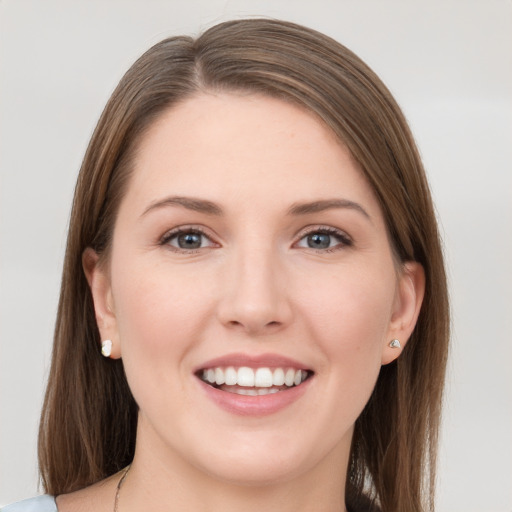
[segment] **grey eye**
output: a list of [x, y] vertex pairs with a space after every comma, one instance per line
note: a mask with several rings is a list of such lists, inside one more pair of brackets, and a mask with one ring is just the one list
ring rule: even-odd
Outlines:
[[297, 247], [321, 250], [330, 250], [341, 249], [345, 247], [350, 247], [352, 244], [352, 240], [344, 232], [330, 228], [322, 228], [315, 231], [312, 231], [304, 235], [297, 244]]
[[184, 251], [201, 249], [207, 247], [211, 247], [215, 245], [209, 237], [199, 230], [180, 230], [169, 234], [164, 237], [162, 244], [170, 245], [172, 247]]
[[307, 236], [307, 243], [308, 247], [318, 249], [322, 249], [329, 248], [331, 244], [331, 235], [324, 233], [314, 233]]
[[196, 249], [202, 247], [202, 241], [203, 235], [199, 233], [182, 233], [176, 237], [176, 241], [179, 248], [186, 249]]

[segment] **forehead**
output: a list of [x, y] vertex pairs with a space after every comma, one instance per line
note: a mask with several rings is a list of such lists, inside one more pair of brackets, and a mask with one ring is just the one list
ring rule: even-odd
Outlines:
[[145, 201], [170, 193], [174, 195], [194, 195], [221, 202], [237, 198], [242, 202], [306, 201], [331, 196], [349, 194], [354, 199], [376, 203], [371, 189], [348, 151], [329, 129], [312, 114], [292, 104], [272, 98], [256, 95], [221, 94], [201, 94], [186, 100], [164, 112], [145, 134], [139, 146], [134, 163], [134, 173], [125, 199], [129, 201]]

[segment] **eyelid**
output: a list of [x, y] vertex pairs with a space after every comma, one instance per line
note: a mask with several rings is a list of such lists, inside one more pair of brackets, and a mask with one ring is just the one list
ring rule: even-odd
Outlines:
[[296, 238], [295, 246], [304, 238], [311, 234], [317, 233], [321, 233], [335, 236], [336, 237], [341, 240], [341, 247], [339, 244], [336, 246], [324, 249], [320, 249], [310, 248], [309, 249], [320, 252], [329, 252], [338, 248], [351, 246], [355, 243], [352, 238], [346, 231], [336, 228], [332, 226], [324, 225], [316, 225], [312, 226], [308, 226], [302, 229], [298, 234]]
[[[198, 225], [181, 225], [166, 231], [158, 240], [158, 245], [167, 246], [171, 249], [177, 252], [189, 253], [193, 253], [203, 249], [207, 249], [213, 247], [219, 247], [220, 243], [216, 242], [213, 235], [203, 227]], [[211, 245], [195, 249], [185, 249], [174, 246], [170, 244], [170, 240], [182, 234], [186, 234], [191, 233], [199, 234], [208, 239]]]
[[[159, 238], [158, 245], [167, 246], [176, 252], [191, 253], [196, 252], [203, 249], [207, 249], [213, 247], [220, 247], [221, 244], [215, 240], [216, 237], [210, 233], [210, 231], [199, 225], [181, 225], [168, 230]], [[295, 246], [304, 238], [313, 233], [321, 233], [331, 235], [339, 239], [340, 243], [331, 248], [322, 249], [308, 248], [320, 252], [329, 252], [344, 247], [349, 247], [353, 245], [353, 238], [341, 229], [326, 225], [313, 225], [303, 228], [296, 236], [296, 241], [292, 244]], [[206, 247], [202, 247], [194, 249], [185, 249], [171, 245], [169, 241], [177, 236], [188, 233], [195, 233], [204, 236], [211, 243]]]

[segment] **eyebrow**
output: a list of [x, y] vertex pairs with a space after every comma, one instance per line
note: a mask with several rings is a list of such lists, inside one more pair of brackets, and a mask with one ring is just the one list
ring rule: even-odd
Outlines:
[[[178, 206], [209, 215], [214, 215], [219, 216], [223, 215], [223, 210], [216, 204], [207, 200], [197, 198], [177, 196], [171, 196], [152, 203], [146, 208], [141, 216], [144, 216], [154, 210], [170, 206]], [[294, 216], [316, 213], [331, 209], [352, 209], [359, 212], [365, 216], [368, 220], [372, 220], [367, 211], [358, 203], [344, 199], [328, 199], [302, 203], [296, 203], [291, 206], [287, 213]]]
[[176, 196], [172, 196], [159, 200], [153, 203], [146, 208], [141, 216], [143, 216], [154, 210], [170, 206], [179, 206], [191, 210], [206, 214], [219, 216], [223, 214], [222, 208], [210, 201], [196, 198]]
[[327, 199], [325, 200], [321, 200], [304, 203], [296, 203], [292, 205], [288, 211], [288, 215], [304, 215], [321, 212], [332, 209], [351, 209], [360, 213], [371, 222], [372, 218], [364, 208], [358, 203], [345, 199]]

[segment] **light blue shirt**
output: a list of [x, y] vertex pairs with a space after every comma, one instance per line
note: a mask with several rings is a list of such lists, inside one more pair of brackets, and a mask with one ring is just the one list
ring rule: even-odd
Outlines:
[[9, 505], [1, 508], [0, 512], [58, 512], [54, 496], [42, 495]]

